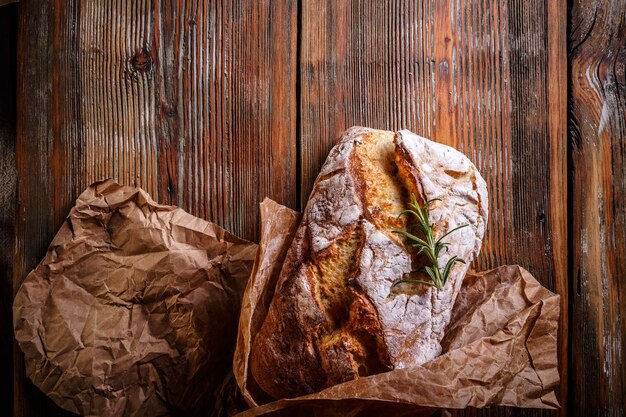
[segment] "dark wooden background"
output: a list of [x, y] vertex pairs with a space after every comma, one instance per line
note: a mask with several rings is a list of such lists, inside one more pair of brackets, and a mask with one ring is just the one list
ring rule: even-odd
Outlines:
[[1, 403], [3, 416], [64, 416], [58, 409], [25, 378], [22, 354], [12, 339], [11, 300], [26, 274], [38, 263], [77, 195], [93, 181], [108, 177], [145, 188], [158, 202], [178, 205], [195, 215], [216, 222], [240, 236], [255, 240], [258, 236], [258, 204], [266, 195], [297, 210], [304, 204], [325, 155], [343, 130], [355, 124], [387, 129], [407, 128], [425, 136], [456, 146], [470, 156], [487, 180], [490, 193], [490, 224], [477, 269], [517, 262], [563, 298], [562, 323], [559, 339], [562, 382], [560, 412], [496, 408], [453, 413], [460, 416], [623, 416], [626, 411], [626, 70], [626, 0], [458, 0], [386, 1], [284, 0], [242, 1], [138, 0], [27, 0], [0, 8], [0, 304]]

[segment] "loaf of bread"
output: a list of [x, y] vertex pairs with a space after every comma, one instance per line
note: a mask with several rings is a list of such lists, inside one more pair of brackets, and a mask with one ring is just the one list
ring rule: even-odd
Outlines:
[[[358, 377], [421, 364], [441, 354], [441, 343], [453, 305], [470, 262], [478, 255], [486, 226], [488, 209], [486, 184], [470, 160], [453, 148], [433, 142], [407, 131], [393, 132], [354, 127], [345, 132], [339, 143], [332, 149], [316, 181], [298, 230], [288, 253], [266, 318], [253, 343], [251, 358], [252, 375], [261, 388], [275, 398], [292, 397], [309, 393]], [[406, 246], [402, 236], [391, 230], [407, 228], [407, 218], [397, 216], [405, 207], [414, 193], [421, 203], [437, 198], [430, 206], [430, 217], [437, 238], [460, 224], [469, 224], [446, 237], [450, 250], [439, 255], [439, 265], [444, 265], [450, 257], [456, 255], [468, 263], [455, 263], [445, 288], [441, 290], [421, 284], [405, 283], [394, 285], [407, 273], [428, 262]]]

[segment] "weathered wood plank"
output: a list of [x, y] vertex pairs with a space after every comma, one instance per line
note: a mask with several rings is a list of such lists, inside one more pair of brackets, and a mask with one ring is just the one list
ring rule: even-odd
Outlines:
[[559, 362], [561, 381], [560, 393], [561, 407], [560, 416], [565, 417], [572, 414], [568, 406], [569, 328], [569, 273], [568, 264], [570, 255], [569, 250], [568, 220], [570, 213], [568, 202], [568, 178], [567, 95], [566, 86], [568, 82], [567, 49], [567, 1], [548, 1], [547, 11], [548, 31], [547, 44], [555, 46], [548, 49], [547, 68], [548, 108], [549, 115], [548, 130], [550, 141], [550, 211], [553, 252], [555, 289], [561, 296], [561, 314], [558, 338], [559, 342]]
[[0, 140], [0, 318], [0, 357], [2, 357], [3, 365], [0, 371], [0, 383], [3, 388], [0, 392], [0, 404], [5, 404], [4, 411], [8, 415], [12, 415], [13, 367], [12, 359], [13, 341], [12, 319], [11, 308], [13, 297], [12, 279], [13, 263], [12, 253], [14, 244], [14, 222], [17, 205], [16, 195], [17, 191], [17, 174], [15, 158], [15, 125], [16, 109], [15, 96], [17, 61], [16, 54], [17, 30], [17, 9], [15, 5], [0, 7], [0, 72]]
[[167, 201], [186, 207], [194, 214], [219, 221], [228, 229], [248, 238], [257, 238], [258, 203], [267, 195], [292, 207], [295, 203], [296, 183], [295, 179], [296, 151], [295, 129], [296, 117], [295, 97], [297, 6], [286, 1], [244, 2], [222, 2], [216, 5], [198, 5], [194, 2], [162, 1], [155, 9], [152, 53], [155, 63], [154, 78], [156, 83], [155, 124], [157, 145], [155, 159], [159, 161], [158, 192]]
[[570, 84], [571, 198], [571, 321], [570, 408], [585, 416], [623, 416], [626, 412], [626, 148], [626, 2], [605, 0], [585, 1], [576, 0], [572, 3], [569, 33]]
[[[301, 173], [302, 183], [301, 203], [305, 203], [321, 164], [343, 130], [354, 124], [387, 129], [409, 128], [417, 133], [454, 146], [468, 154], [486, 178], [490, 193], [490, 223], [482, 254], [475, 267], [481, 269], [508, 263], [519, 263], [550, 288], [565, 294], [567, 288], [566, 218], [566, 148], [564, 108], [566, 92], [564, 55], [555, 49], [565, 50], [564, 35], [565, 8], [555, 1], [462, 1], [458, 0], [413, 2], [405, 1], [355, 2], [312, 0], [303, 2], [301, 40]], [[552, 415], [557, 413], [520, 410], [497, 409], [488, 411], [467, 411], [465, 415]], [[566, 353], [566, 339], [561, 337], [562, 354]], [[554, 19], [562, 19], [557, 25], [550, 22]]]
[[[36, 265], [78, 194], [92, 182], [109, 176], [128, 184], [143, 186], [159, 202], [179, 205], [191, 213], [216, 222], [240, 236], [255, 240], [258, 234], [258, 204], [266, 195], [293, 208], [296, 204], [296, 76], [297, 4], [286, 1], [238, 2], [223, 1], [195, 2], [185, 0], [25, 1], [19, 2], [19, 59], [17, 139], [16, 148], [19, 193], [12, 291], [16, 291], [26, 274]], [[15, 347], [15, 416], [62, 415], [25, 379], [21, 352]]]
[[[15, 146], [18, 178], [17, 213], [15, 221], [15, 242], [13, 256], [13, 295], [17, 290], [23, 278], [42, 256], [54, 232], [55, 220], [54, 184], [52, 180], [53, 171], [51, 154], [52, 142], [51, 134], [52, 124], [49, 97], [53, 87], [50, 64], [52, 58], [53, 22], [45, 7], [40, 8], [38, 4], [22, 2], [19, 6], [18, 31], [17, 113]], [[14, 379], [13, 406], [13, 416], [35, 416], [48, 414], [54, 416], [65, 415], [43, 394], [26, 379], [22, 353], [14, 341], [13, 358]]]

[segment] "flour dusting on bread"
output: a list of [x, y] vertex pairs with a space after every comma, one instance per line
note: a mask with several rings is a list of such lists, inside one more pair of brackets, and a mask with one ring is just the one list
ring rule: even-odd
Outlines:
[[[487, 220], [487, 196], [485, 182], [469, 159], [456, 150], [405, 131], [395, 133], [359, 127], [354, 127], [345, 132], [340, 142], [333, 148], [316, 181], [297, 233], [288, 254], [267, 316], [253, 343], [251, 362], [252, 374], [261, 388], [275, 398], [291, 397], [313, 392], [344, 381], [393, 369], [419, 365], [441, 354], [441, 341], [463, 278], [471, 261], [479, 252]], [[407, 228], [406, 217], [397, 218], [405, 208], [412, 192], [422, 202], [438, 198], [431, 206], [431, 218], [438, 236], [462, 223], [470, 225], [445, 238], [451, 249], [440, 256], [439, 264], [445, 264], [452, 254], [464, 258], [468, 264], [455, 264], [444, 290], [413, 284], [393, 285], [404, 275], [425, 261], [406, 247], [402, 238], [391, 230]]]

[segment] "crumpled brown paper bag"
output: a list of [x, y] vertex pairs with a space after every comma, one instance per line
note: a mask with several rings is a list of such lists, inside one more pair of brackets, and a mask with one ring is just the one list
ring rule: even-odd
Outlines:
[[233, 236], [216, 225], [193, 216], [179, 208], [157, 204], [142, 190], [107, 181], [92, 184], [80, 197], [51, 244], [43, 261], [28, 275], [16, 296], [13, 307], [15, 335], [25, 355], [27, 376], [62, 408], [84, 415], [97, 416], [130, 416], [205, 415], [224, 399], [220, 398], [223, 382], [230, 371], [242, 294], [254, 260], [256, 245]]
[[248, 404], [253, 408], [237, 415], [243, 417], [266, 415], [349, 416], [429, 416], [438, 408], [486, 407], [492, 405], [545, 408], [559, 407], [555, 394], [560, 381], [557, 366], [557, 332], [560, 298], [540, 285], [527, 271], [518, 266], [503, 266], [490, 271], [467, 275], [452, 314], [452, 319], [442, 343], [444, 354], [434, 360], [414, 368], [400, 369], [347, 382], [307, 396], [273, 401], [256, 385], [248, 367], [252, 342], [266, 315], [283, 261], [299, 221], [299, 214], [268, 199], [261, 204], [262, 230], [257, 259], [242, 302], [238, 339], [234, 360], [234, 374]]

